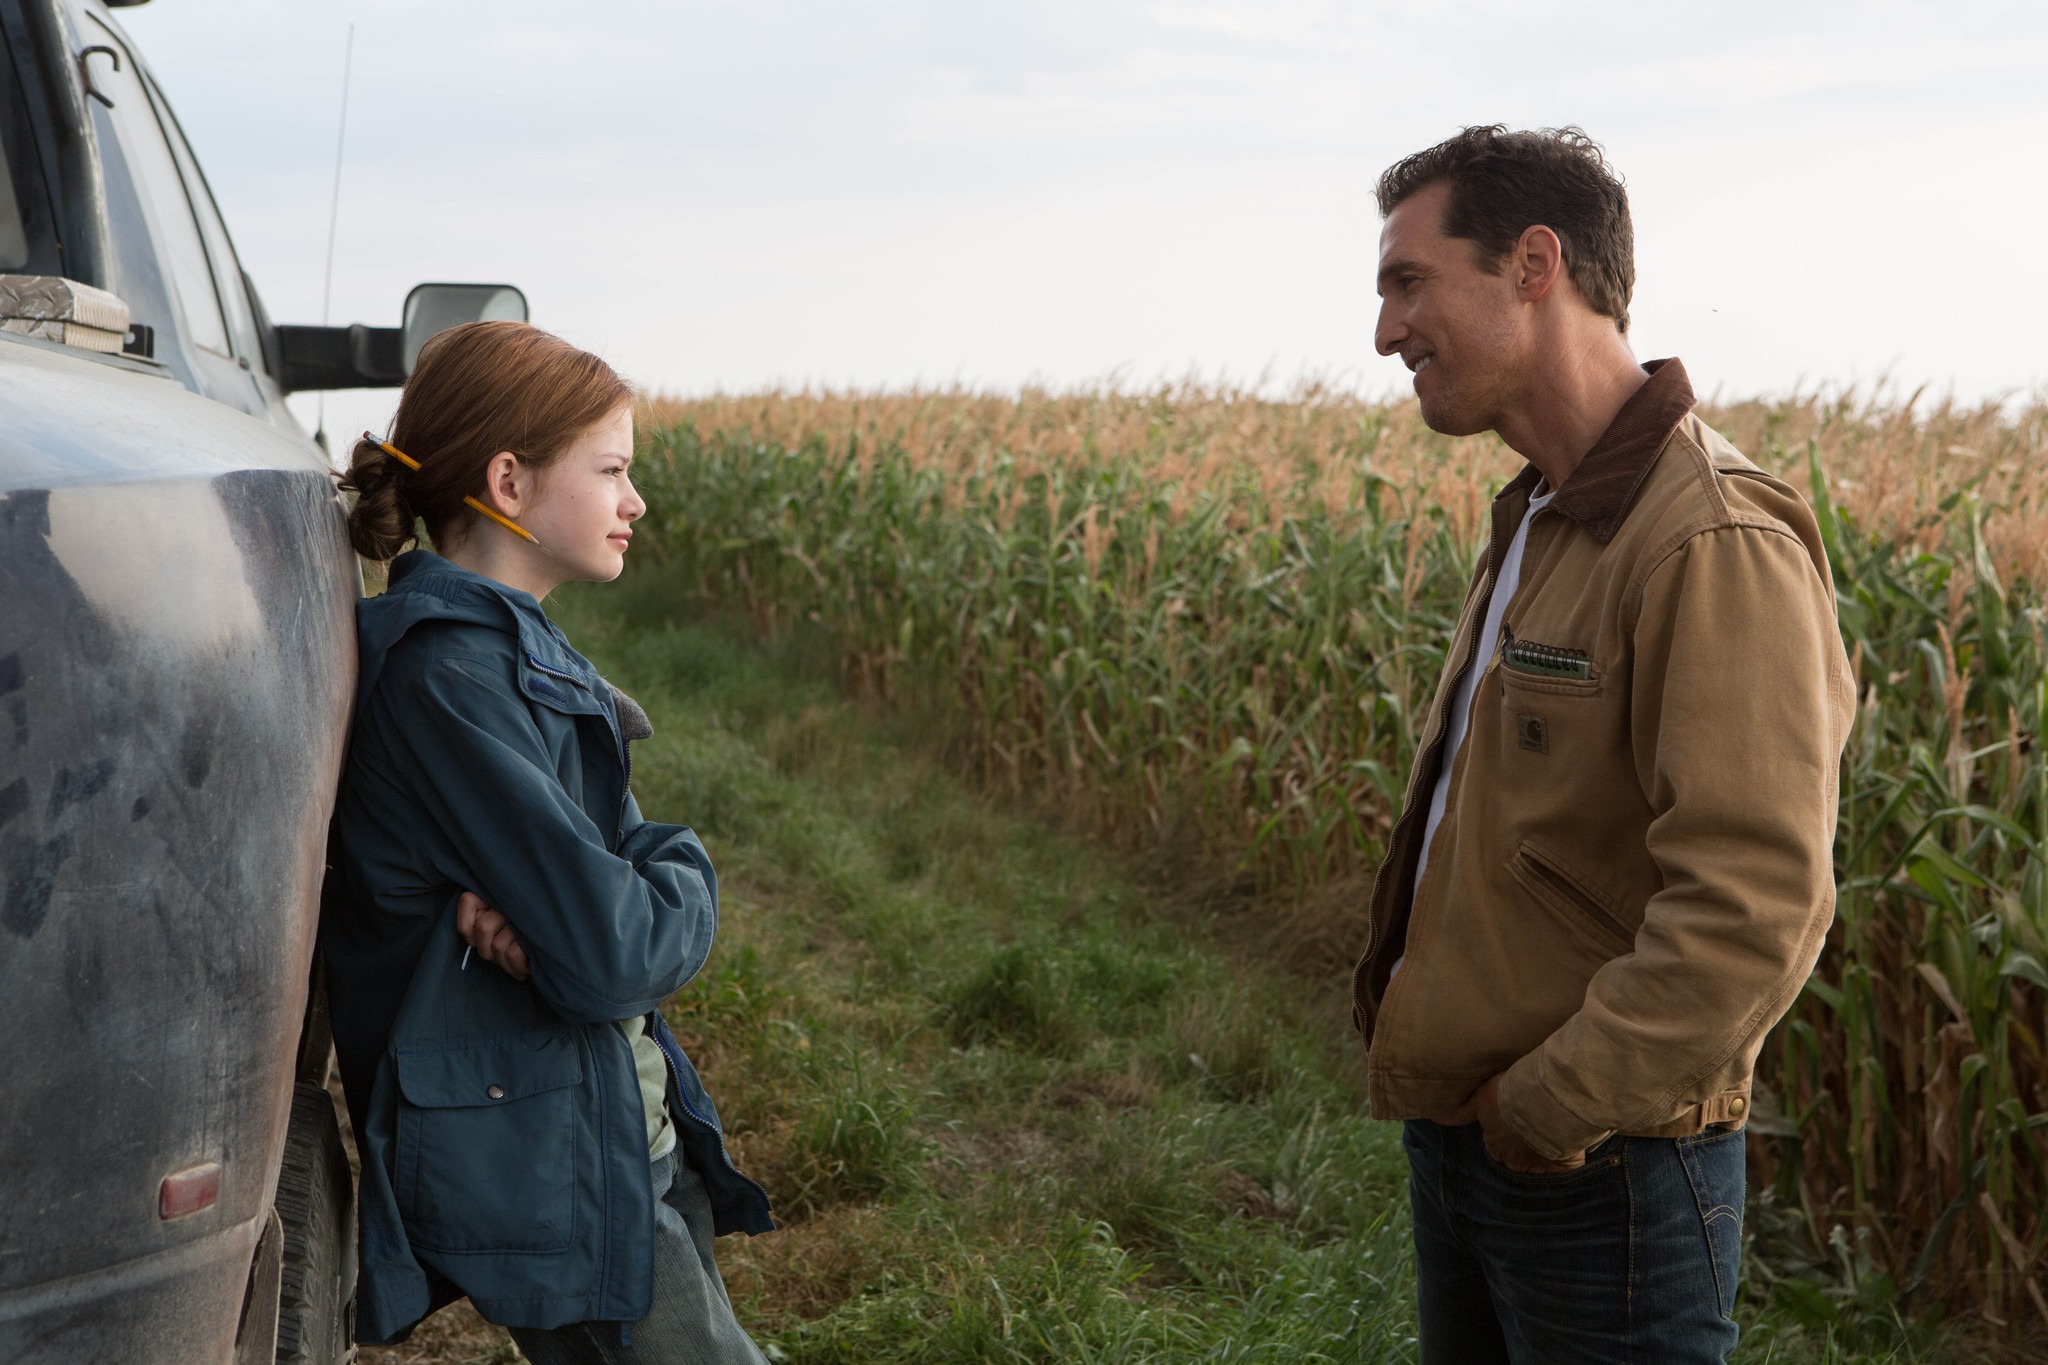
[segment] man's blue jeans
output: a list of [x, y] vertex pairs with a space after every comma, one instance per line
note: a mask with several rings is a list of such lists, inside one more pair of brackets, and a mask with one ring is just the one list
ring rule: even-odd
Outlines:
[[1478, 1124], [1447, 1128], [1425, 1120], [1405, 1123], [1417, 1258], [1421, 1365], [1722, 1365], [1738, 1339], [1733, 1317], [1745, 1182], [1743, 1133], [1718, 1126], [1682, 1139], [1614, 1137], [1591, 1150], [1582, 1170], [1532, 1176], [1507, 1170], [1486, 1153]]

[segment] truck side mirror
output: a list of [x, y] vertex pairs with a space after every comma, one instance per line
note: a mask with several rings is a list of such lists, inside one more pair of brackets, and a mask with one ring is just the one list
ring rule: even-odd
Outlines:
[[444, 330], [470, 322], [507, 320], [525, 322], [529, 316], [527, 300], [521, 291], [512, 285], [429, 283], [415, 286], [407, 296], [403, 313], [402, 361], [404, 373], [409, 376], [426, 341]]
[[416, 286], [407, 296], [401, 327], [379, 328], [356, 324], [347, 327], [277, 326], [273, 375], [284, 392], [399, 386], [408, 378], [424, 343], [443, 330], [468, 322], [497, 320], [526, 321], [529, 315], [526, 297], [511, 285], [430, 283]]

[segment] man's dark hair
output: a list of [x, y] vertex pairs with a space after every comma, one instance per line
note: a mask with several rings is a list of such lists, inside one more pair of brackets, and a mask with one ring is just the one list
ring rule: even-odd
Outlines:
[[1501, 125], [1468, 127], [1452, 138], [1403, 159], [1384, 171], [1377, 184], [1377, 201], [1383, 218], [1407, 198], [1436, 183], [1448, 183], [1449, 194], [1442, 225], [1445, 235], [1474, 242], [1483, 265], [1497, 273], [1522, 233], [1533, 225], [1547, 226], [1558, 236], [1569, 277], [1594, 311], [1612, 318], [1625, 334], [1634, 279], [1632, 227], [1624, 184], [1606, 163], [1601, 147], [1577, 127], [1514, 132]]

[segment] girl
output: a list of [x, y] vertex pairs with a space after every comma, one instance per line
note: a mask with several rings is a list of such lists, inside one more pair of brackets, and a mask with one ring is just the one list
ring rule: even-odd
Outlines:
[[[643, 711], [603, 681], [538, 606], [559, 582], [614, 580], [644, 505], [632, 486], [632, 390], [602, 361], [524, 323], [485, 322], [448, 330], [423, 347], [386, 443], [364, 436], [343, 485], [359, 493], [348, 530], [363, 557], [391, 563], [387, 592], [358, 603], [360, 674], [350, 751], [336, 810], [322, 937], [337, 1054], [361, 1156], [359, 1340], [400, 1341], [430, 1312], [464, 1294], [538, 1365], [578, 1362], [760, 1362], [764, 1359], [734, 1318], [711, 1251], [714, 1234], [772, 1228], [766, 1195], [729, 1163], [709, 1096], [657, 1011], [705, 962], [716, 926], [716, 879], [702, 846], [687, 828], [643, 820], [628, 788], [629, 741], [652, 733]], [[440, 553], [412, 549], [420, 520]]]

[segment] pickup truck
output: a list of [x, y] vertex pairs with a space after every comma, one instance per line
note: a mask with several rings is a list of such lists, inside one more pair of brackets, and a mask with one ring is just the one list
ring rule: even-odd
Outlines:
[[352, 1360], [353, 1186], [328, 1082], [330, 1048], [314, 956], [325, 845], [355, 675], [352, 604], [362, 587], [328, 460], [285, 406], [291, 391], [399, 385], [424, 338], [458, 321], [527, 315], [524, 297], [508, 286], [424, 285], [410, 294], [401, 327], [273, 325], [243, 270], [197, 161], [137, 50], [101, 0], [0, 0], [0, 1008], [0, 1360], [20, 1365]]

